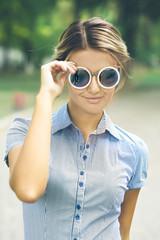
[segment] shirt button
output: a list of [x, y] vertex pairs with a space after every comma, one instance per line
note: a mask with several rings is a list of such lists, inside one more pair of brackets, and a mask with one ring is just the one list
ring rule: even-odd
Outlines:
[[82, 187], [83, 187], [83, 182], [79, 182], [79, 186]]
[[84, 171], [80, 171], [80, 175], [84, 175]]
[[81, 207], [78, 203], [77, 208], [79, 211], [81, 208]]
[[83, 160], [86, 160], [87, 158], [87, 156], [85, 154], [83, 157]]
[[78, 214], [75, 216], [76, 220], [79, 220], [80, 219], [80, 215]]
[[83, 148], [83, 145], [80, 145], [80, 149], [82, 152]]
[[86, 146], [87, 150], [89, 148], [89, 144], [87, 144]]

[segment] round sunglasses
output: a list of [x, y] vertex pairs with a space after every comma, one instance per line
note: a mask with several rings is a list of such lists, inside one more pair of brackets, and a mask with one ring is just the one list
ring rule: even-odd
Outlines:
[[121, 68], [120, 66], [116, 66], [114, 67], [110, 66], [102, 69], [98, 72], [94, 73], [90, 72], [89, 70], [84, 67], [77, 67], [77, 70], [75, 74], [73, 74], [69, 73], [69, 76], [68, 76], [70, 84], [75, 88], [80, 89], [86, 88], [91, 83], [92, 77], [92, 76], [96, 76], [97, 78], [97, 80], [100, 86], [104, 88], [109, 89], [114, 87], [117, 86], [120, 80], [120, 74], [117, 68]]

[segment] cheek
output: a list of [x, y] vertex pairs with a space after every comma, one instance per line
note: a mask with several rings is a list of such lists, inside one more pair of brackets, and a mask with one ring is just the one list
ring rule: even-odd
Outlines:
[[111, 102], [114, 95], [114, 90], [110, 90], [106, 92], [105, 93], [105, 102], [107, 106], [110, 102]]
[[69, 85], [71, 84], [68, 83], [69, 97], [75, 100], [76, 99], [80, 96], [78, 95], [82, 95], [80, 94], [84, 91], [76, 89]]
[[113, 89], [105, 90], [103, 91], [105, 94], [107, 98], [112, 98], [114, 94], [115, 90], [115, 88]]

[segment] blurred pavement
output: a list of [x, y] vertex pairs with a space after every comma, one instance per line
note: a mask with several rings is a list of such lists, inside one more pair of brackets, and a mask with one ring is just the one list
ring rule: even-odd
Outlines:
[[[160, 98], [160, 91], [154, 89], [154, 91], [127, 93], [123, 92], [120, 96], [116, 96], [108, 111], [112, 119], [116, 124], [129, 131], [134, 133], [143, 139], [147, 144], [149, 149], [150, 157], [149, 169], [147, 182], [145, 187], [141, 190], [134, 216], [131, 232], [131, 240], [160, 240], [160, 219], [159, 221], [160, 213], [160, 189], [158, 183], [159, 183], [160, 169], [160, 162], [159, 158], [160, 154], [160, 112], [159, 108]], [[8, 184], [9, 172], [3, 161], [4, 154], [5, 150], [6, 132], [13, 119], [18, 116], [27, 117], [31, 117], [32, 113], [32, 109], [20, 112], [0, 120], [0, 198], [0, 240], [24, 240], [23, 233], [23, 224], [21, 203], [10, 189]], [[64, 100], [59, 99], [54, 110], [55, 112], [64, 102]]]

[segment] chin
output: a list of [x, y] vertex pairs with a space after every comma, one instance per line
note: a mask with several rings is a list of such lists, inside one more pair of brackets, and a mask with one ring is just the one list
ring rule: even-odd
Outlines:
[[103, 108], [98, 106], [97, 104], [97, 106], [93, 105], [83, 108], [83, 111], [89, 114], [99, 114], [103, 112]]

